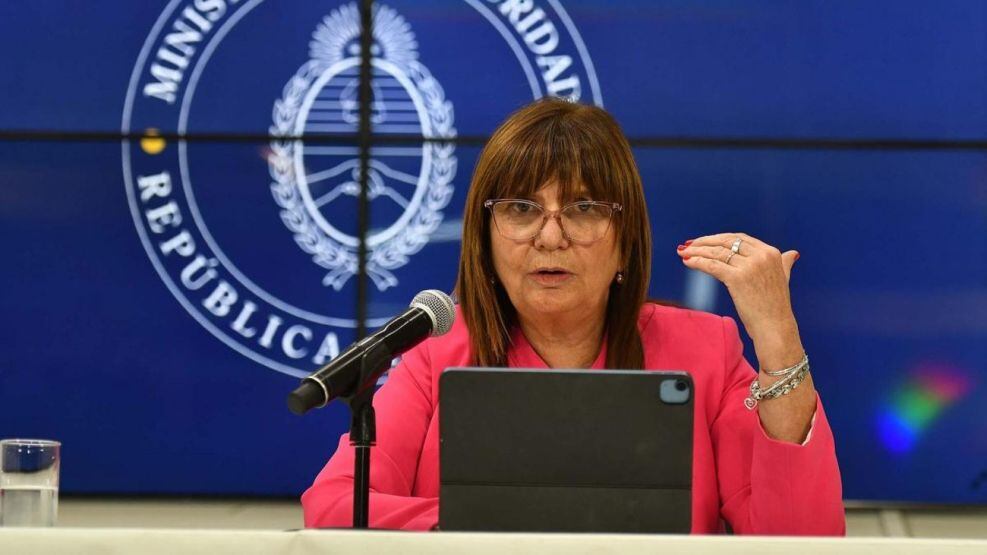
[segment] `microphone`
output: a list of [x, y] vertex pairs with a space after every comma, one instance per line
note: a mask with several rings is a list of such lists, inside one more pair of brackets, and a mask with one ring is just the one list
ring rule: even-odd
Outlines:
[[299, 416], [314, 408], [321, 408], [337, 397], [351, 397], [373, 386], [381, 374], [390, 367], [390, 361], [396, 356], [410, 349], [428, 337], [443, 335], [451, 329], [455, 316], [454, 304], [449, 296], [439, 290], [425, 290], [416, 295], [406, 311], [391, 320], [377, 331], [354, 344], [323, 367], [302, 380], [302, 384], [287, 396], [288, 410]]

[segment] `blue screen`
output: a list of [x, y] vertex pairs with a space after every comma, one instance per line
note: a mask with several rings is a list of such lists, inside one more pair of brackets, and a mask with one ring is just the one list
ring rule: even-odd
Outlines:
[[[452, 289], [457, 271], [463, 204], [481, 143], [511, 111], [545, 94], [568, 96], [609, 109], [630, 138], [643, 179], [654, 237], [651, 295], [737, 318], [729, 293], [713, 278], [682, 268], [674, 246], [696, 236], [740, 230], [801, 256], [791, 277], [792, 306], [835, 434], [846, 499], [979, 504], [987, 501], [987, 152], [987, 6], [972, 2], [778, 3], [771, 2], [534, 0], [532, 12], [514, 12], [508, 2], [485, 0], [395, 0], [376, 2], [371, 117], [367, 299], [357, 303], [359, 15], [355, 3], [263, 0], [77, 3], [56, 1], [0, 4], [0, 99], [0, 312], [0, 437], [46, 437], [63, 441], [62, 490], [69, 493], [255, 495], [297, 495], [310, 483], [349, 426], [346, 407], [338, 403], [300, 418], [289, 414], [283, 399], [299, 380], [354, 341], [361, 312], [372, 330], [400, 311], [423, 288]], [[447, 143], [393, 139], [423, 134], [458, 138]], [[746, 336], [748, 361], [757, 360]]]

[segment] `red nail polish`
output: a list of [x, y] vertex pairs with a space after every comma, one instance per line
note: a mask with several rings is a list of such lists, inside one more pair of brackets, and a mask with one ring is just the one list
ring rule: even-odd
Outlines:
[[676, 249], [680, 251], [683, 250], [687, 247], [684, 245], [678, 245]]
[[689, 246], [693, 241], [692, 240], [688, 240], [684, 242], [685, 246]]
[[683, 260], [684, 258], [684, 260], [688, 260], [692, 257], [688, 256], [684, 256]]
[[800, 258], [800, 254], [798, 253], [796, 253], [795, 261], [796, 259], [796, 261]]

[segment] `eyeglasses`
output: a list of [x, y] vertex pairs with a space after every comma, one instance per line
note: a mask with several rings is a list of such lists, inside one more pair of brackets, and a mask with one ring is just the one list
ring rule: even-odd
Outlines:
[[599, 240], [605, 236], [610, 226], [613, 214], [622, 210], [622, 206], [617, 203], [590, 201], [578, 201], [565, 205], [560, 210], [549, 211], [536, 202], [519, 199], [492, 199], [484, 201], [484, 207], [490, 209], [496, 227], [502, 236], [515, 241], [529, 241], [540, 233], [550, 217], [557, 218], [564, 237], [570, 242], [582, 245], [587, 245]]

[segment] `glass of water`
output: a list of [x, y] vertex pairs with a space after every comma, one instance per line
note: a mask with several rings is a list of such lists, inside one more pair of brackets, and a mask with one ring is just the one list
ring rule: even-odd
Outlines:
[[60, 453], [60, 443], [56, 441], [24, 439], [9, 439], [0, 441], [0, 526], [48, 527], [55, 525], [57, 517]]

